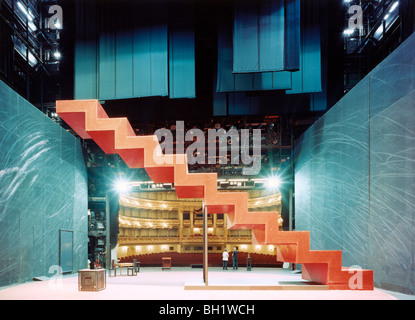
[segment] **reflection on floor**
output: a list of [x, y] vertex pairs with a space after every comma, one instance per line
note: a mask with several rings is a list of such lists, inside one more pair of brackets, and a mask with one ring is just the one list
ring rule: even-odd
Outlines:
[[107, 276], [106, 289], [96, 292], [78, 291], [78, 278], [76, 274], [65, 276], [61, 278], [51, 278], [46, 281], [36, 281], [0, 289], [0, 300], [230, 300], [363, 300], [415, 300], [415, 296], [405, 295], [378, 289], [371, 291], [356, 291], [352, 290], [346, 291], [324, 290], [303, 290], [296, 288], [290, 289], [271, 290], [267, 289], [255, 290], [246, 287], [254, 284], [265, 286], [269, 284], [274, 285], [278, 283], [288, 285], [303, 284], [300, 274], [285, 269], [265, 268], [254, 268], [250, 271], [243, 269], [235, 270], [229, 269], [225, 271], [220, 268], [209, 268], [208, 279], [209, 284], [234, 285], [246, 285], [240, 290], [185, 290], [185, 284], [191, 282], [199, 284], [203, 282], [203, 274], [202, 269], [183, 268], [174, 268], [163, 271], [159, 268], [141, 268], [137, 276], [129, 276], [125, 275], [114, 277]]

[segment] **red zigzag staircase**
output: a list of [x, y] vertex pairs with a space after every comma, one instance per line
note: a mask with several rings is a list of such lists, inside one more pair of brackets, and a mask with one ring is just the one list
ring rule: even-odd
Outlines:
[[229, 229], [252, 229], [253, 239], [253, 244], [264, 244], [277, 245], [277, 260], [291, 263], [302, 264], [302, 278], [308, 280], [326, 285], [331, 289], [338, 290], [358, 289], [363, 290], [373, 290], [373, 271], [367, 270], [343, 268], [341, 264], [341, 251], [331, 251], [310, 250], [310, 237], [308, 231], [279, 231], [278, 222], [278, 212], [248, 212], [247, 192], [218, 192], [217, 187], [217, 173], [188, 173], [186, 154], [163, 155], [158, 140], [156, 136], [136, 136], [127, 118], [109, 118], [105, 111], [97, 100], [82, 100], [70, 101], [57, 101], [57, 113], [82, 139], [93, 139], [102, 149], [106, 154], [118, 154], [130, 168], [145, 168], [151, 179], [156, 183], [173, 183], [178, 197], [203, 199], [209, 214], [227, 213], [228, 217], [228, 223]]

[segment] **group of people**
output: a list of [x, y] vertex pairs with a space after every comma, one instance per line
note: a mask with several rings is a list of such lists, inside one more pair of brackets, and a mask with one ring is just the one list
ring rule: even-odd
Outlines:
[[[232, 258], [233, 270], [237, 270], [238, 268], [238, 252], [236, 247], [234, 247], [234, 251], [232, 253]], [[223, 253], [222, 252], [223, 270], [227, 270], [228, 263], [229, 257], [229, 252], [228, 254], [226, 247]]]

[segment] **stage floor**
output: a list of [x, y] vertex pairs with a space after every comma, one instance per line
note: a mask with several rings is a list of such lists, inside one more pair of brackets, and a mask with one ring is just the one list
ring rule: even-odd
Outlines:
[[[64, 276], [60, 279], [53, 278], [45, 281], [35, 281], [13, 286], [0, 288], [0, 300], [230, 300], [367, 300], [415, 300], [415, 296], [411, 296], [377, 289], [370, 291], [348, 291], [326, 290], [324, 286], [314, 287], [301, 279], [301, 275], [285, 269], [263, 268], [253, 268], [250, 272], [243, 268], [236, 270], [229, 269], [225, 271], [220, 268], [209, 268], [208, 281], [211, 287], [207, 289], [191, 287], [203, 285], [203, 269], [181, 268], [172, 268], [172, 270], [161, 270], [161, 268], [150, 268], [142, 267], [137, 276], [118, 275], [114, 277], [109, 277], [107, 272], [106, 289], [96, 292], [78, 291], [78, 274]], [[232, 291], [224, 289], [225, 286], [232, 287]], [[222, 287], [214, 289], [214, 285]]]

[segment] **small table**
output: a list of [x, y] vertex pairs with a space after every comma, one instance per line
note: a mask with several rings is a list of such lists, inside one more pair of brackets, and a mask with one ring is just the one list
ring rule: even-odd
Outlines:
[[163, 257], [162, 260], [162, 270], [167, 269], [171, 270], [171, 257]]
[[[119, 267], [120, 273], [120, 277], [122, 274], [122, 270], [123, 266], [125, 268], [133, 267], [135, 265], [132, 263], [116, 263], [113, 265], [116, 267], [114, 268]], [[116, 270], [115, 273], [116, 275]]]
[[83, 269], [78, 271], [78, 291], [98, 291], [102, 290], [106, 288], [106, 269]]

